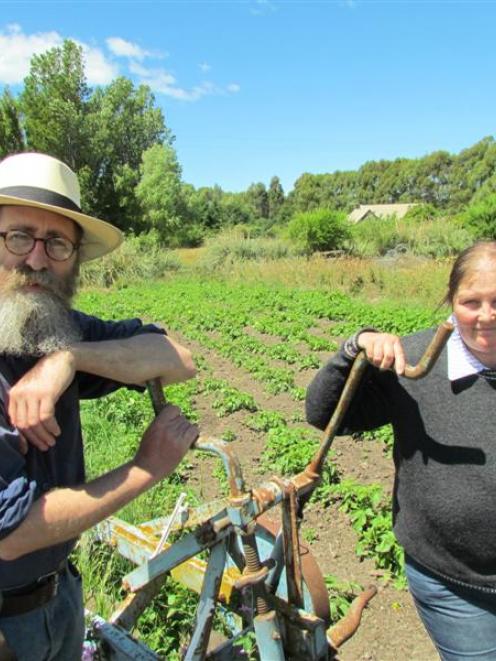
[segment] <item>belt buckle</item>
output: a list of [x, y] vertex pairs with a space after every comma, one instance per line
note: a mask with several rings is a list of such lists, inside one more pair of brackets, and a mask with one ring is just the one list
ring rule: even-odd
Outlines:
[[52, 597], [55, 597], [57, 595], [58, 591], [60, 576], [58, 571], [55, 571], [48, 574], [42, 576], [38, 578], [36, 582], [39, 587], [50, 584], [52, 588]]

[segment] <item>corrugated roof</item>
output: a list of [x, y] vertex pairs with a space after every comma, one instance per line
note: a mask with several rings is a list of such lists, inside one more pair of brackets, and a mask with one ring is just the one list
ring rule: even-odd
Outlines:
[[389, 216], [395, 216], [399, 219], [405, 216], [408, 210], [418, 205], [414, 203], [404, 203], [402, 204], [384, 204], [362, 205], [356, 208], [349, 214], [348, 219], [352, 222], [359, 222], [369, 215], [372, 215], [379, 218], [385, 218]]

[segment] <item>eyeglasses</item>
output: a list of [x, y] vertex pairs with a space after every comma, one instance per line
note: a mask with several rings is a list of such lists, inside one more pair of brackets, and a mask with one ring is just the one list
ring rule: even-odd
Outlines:
[[55, 261], [65, 261], [69, 259], [80, 245], [74, 243], [65, 237], [57, 236], [45, 238], [39, 238], [35, 237], [30, 234], [20, 230], [10, 230], [6, 232], [0, 232], [0, 236], [4, 241], [6, 249], [11, 253], [17, 256], [25, 256], [32, 252], [37, 242], [40, 241], [44, 244], [45, 253], [51, 259]]

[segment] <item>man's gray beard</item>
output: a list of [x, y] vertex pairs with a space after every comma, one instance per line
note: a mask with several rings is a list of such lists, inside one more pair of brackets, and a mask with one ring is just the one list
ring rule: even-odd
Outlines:
[[[47, 272], [35, 272], [25, 268], [10, 272], [2, 268], [0, 270], [0, 353], [18, 356], [42, 356], [67, 347], [81, 339], [80, 331], [72, 319], [70, 312], [70, 302], [76, 286], [77, 270], [65, 279], [61, 280]], [[44, 288], [34, 291], [22, 289], [26, 284], [40, 284]]]

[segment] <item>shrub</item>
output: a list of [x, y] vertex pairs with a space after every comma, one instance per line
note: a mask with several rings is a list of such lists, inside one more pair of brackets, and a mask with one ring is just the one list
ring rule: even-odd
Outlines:
[[316, 209], [318, 210], [301, 213], [294, 216], [289, 223], [288, 228], [288, 233], [290, 238], [304, 249], [307, 254], [317, 251], [325, 251], [341, 248], [350, 231], [347, 218], [344, 212], [327, 209]]
[[383, 255], [389, 250], [395, 247], [401, 241], [398, 237], [397, 225], [393, 218], [371, 218], [363, 221], [352, 226], [348, 246], [352, 253], [364, 257], [369, 257]]
[[423, 222], [432, 220], [439, 216], [439, 210], [431, 204], [427, 203], [417, 205], [408, 210], [404, 217], [404, 221], [412, 221]]
[[205, 238], [206, 231], [201, 225], [189, 221], [185, 221], [180, 224], [175, 233], [171, 238], [168, 245], [173, 249], [178, 248], [195, 248], [201, 246]]
[[481, 239], [492, 239], [496, 238], [496, 194], [490, 194], [479, 202], [471, 205], [461, 217], [461, 223], [473, 233], [474, 238]]
[[230, 231], [224, 232], [208, 239], [205, 245], [205, 250], [200, 261], [199, 267], [208, 270], [214, 270], [226, 266], [231, 266], [236, 263], [248, 261], [267, 261], [283, 259], [293, 256], [299, 252], [289, 242], [281, 239], [249, 238], [246, 226], [239, 226]]
[[118, 249], [100, 259], [82, 264], [80, 279], [83, 286], [93, 286], [108, 287], [114, 284], [125, 283], [147, 279], [159, 278], [171, 271], [178, 271], [181, 267], [181, 263], [178, 257], [160, 246], [158, 235], [154, 230], [149, 233], [127, 238]]

